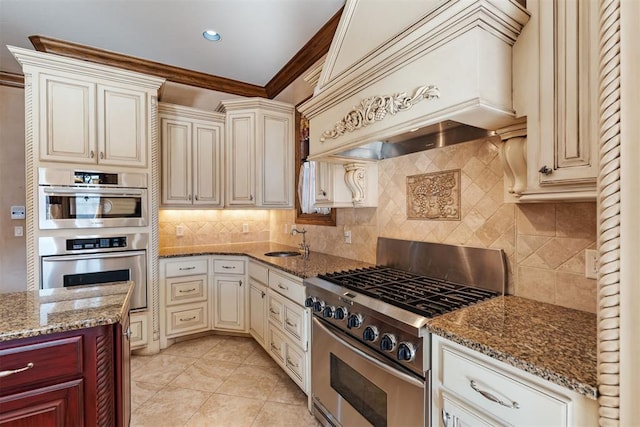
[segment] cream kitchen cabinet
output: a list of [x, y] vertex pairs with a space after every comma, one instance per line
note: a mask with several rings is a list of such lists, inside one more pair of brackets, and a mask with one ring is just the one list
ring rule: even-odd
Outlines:
[[292, 208], [293, 204], [294, 173], [293, 169], [294, 149], [294, 108], [290, 105], [260, 98], [223, 101], [217, 110], [226, 114], [225, 128], [226, 174], [225, 206], [237, 207]]
[[159, 107], [162, 148], [162, 205], [167, 206], [200, 206], [223, 207], [223, 163], [223, 153], [222, 149], [224, 129], [224, 115], [181, 106], [161, 103]]
[[597, 425], [598, 402], [584, 396], [457, 344], [434, 335], [432, 339], [433, 348], [432, 361], [432, 408], [432, 426], [452, 425], [465, 426], [499, 425], [510, 426], [570, 426]]
[[249, 333], [263, 348], [267, 349], [267, 340], [266, 342], [268, 321], [267, 318], [267, 299], [268, 267], [253, 261], [249, 261], [248, 267], [249, 273], [250, 296], [249, 299]]
[[150, 125], [148, 115], [148, 106], [151, 96], [147, 90], [124, 85], [96, 83], [95, 79], [69, 72], [55, 73], [48, 70], [38, 75], [38, 109], [40, 152], [40, 161], [46, 161], [138, 167], [143, 168], [147, 167], [148, 136]]
[[514, 47], [514, 105], [518, 116], [526, 116], [526, 125], [513, 134], [512, 128], [506, 130], [503, 158], [506, 162], [509, 192], [515, 201], [526, 202], [569, 200], [595, 200], [598, 168], [598, 97], [599, 89], [598, 66], [599, 3], [595, 0], [575, 1], [551, 0], [527, 0], [527, 7], [532, 16]]
[[209, 291], [211, 286], [210, 263], [211, 258], [207, 256], [191, 256], [187, 257], [160, 259], [160, 298], [161, 348], [166, 348], [168, 344], [166, 340], [194, 333], [210, 330], [210, 314]]
[[248, 291], [249, 287], [247, 283], [245, 272], [245, 258], [241, 257], [224, 257], [220, 258], [216, 257], [213, 261], [214, 279], [214, 291], [213, 328], [217, 330], [224, 330], [240, 332], [248, 332], [248, 323], [247, 318], [248, 310], [247, 306], [249, 296]]

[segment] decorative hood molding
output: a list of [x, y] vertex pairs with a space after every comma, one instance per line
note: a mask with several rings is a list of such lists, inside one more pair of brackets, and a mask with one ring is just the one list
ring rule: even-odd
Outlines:
[[310, 121], [310, 159], [327, 159], [342, 160], [348, 158], [343, 152], [355, 153], [361, 145], [402, 140], [399, 136], [446, 121], [491, 131], [507, 126], [516, 120], [512, 102], [512, 47], [530, 15], [516, 0], [478, 0], [416, 1], [403, 3], [403, 8], [394, 3], [362, 0], [348, 0], [312, 98], [300, 106], [300, 110]]

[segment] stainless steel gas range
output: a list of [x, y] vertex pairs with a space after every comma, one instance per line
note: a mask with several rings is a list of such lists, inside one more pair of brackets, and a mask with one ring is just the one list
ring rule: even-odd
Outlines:
[[428, 426], [430, 422], [430, 338], [426, 325], [429, 318], [503, 294], [506, 284], [506, 258], [502, 250], [465, 247], [431, 243], [379, 238], [377, 249], [377, 267], [327, 274], [305, 280], [308, 297], [305, 304], [313, 310], [312, 333], [312, 380], [311, 389], [314, 413], [324, 426]]

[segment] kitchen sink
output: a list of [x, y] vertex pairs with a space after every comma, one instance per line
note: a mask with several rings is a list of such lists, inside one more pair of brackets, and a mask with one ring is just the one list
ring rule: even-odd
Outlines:
[[287, 257], [300, 256], [301, 254], [300, 252], [296, 251], [276, 251], [272, 252], [268, 252], [264, 254], [265, 256], [274, 257]]

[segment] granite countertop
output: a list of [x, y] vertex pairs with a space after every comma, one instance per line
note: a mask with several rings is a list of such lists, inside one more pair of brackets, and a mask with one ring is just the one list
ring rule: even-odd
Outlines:
[[570, 389], [592, 399], [597, 399], [597, 315], [513, 296], [506, 296], [493, 299], [434, 318], [429, 321], [428, 327], [431, 332], [554, 383]]
[[51, 289], [8, 293], [0, 294], [0, 341], [6, 341], [35, 336], [118, 323], [129, 308], [129, 304], [134, 285], [132, 281], [97, 286]]
[[159, 253], [160, 258], [202, 255], [244, 255], [287, 272], [301, 278], [313, 277], [319, 274], [372, 266], [368, 263], [311, 251], [307, 260], [301, 256], [287, 257], [274, 257], [264, 256], [266, 252], [281, 251], [297, 251], [298, 248], [276, 243], [266, 242], [258, 242], [256, 243], [239, 243], [160, 248]]

